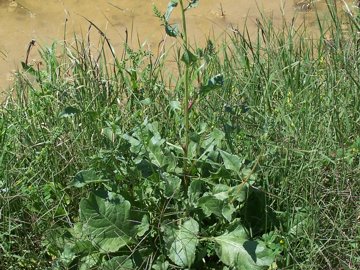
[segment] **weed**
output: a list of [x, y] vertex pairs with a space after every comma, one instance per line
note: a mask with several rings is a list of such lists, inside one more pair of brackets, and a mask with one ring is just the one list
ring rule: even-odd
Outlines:
[[[308, 39], [306, 31], [287, 24], [280, 30], [275, 30], [267, 18], [258, 21], [258, 36], [253, 40], [245, 27], [243, 31], [236, 30], [221, 47], [209, 40], [204, 48], [194, 48], [188, 43], [185, 14], [199, 2], [171, 1], [165, 14], [154, 8], [169, 35], [180, 40], [178, 63], [178, 79], [168, 81], [164, 74], [165, 65], [162, 59], [153, 60], [153, 54], [142, 49], [135, 51], [126, 45], [121, 60], [113, 56], [111, 45], [99, 28], [90, 23], [100, 36], [98, 51], [91, 50], [91, 42], [76, 38], [73, 44], [55, 44], [41, 50], [44, 65], [32, 66], [23, 62], [24, 72], [18, 74], [11, 94], [0, 110], [0, 188], [1, 250], [0, 269], [227, 269], [358, 269], [360, 264], [359, 241], [359, 115], [359, 78], [358, 19], [350, 14], [341, 21], [336, 10], [330, 8], [331, 20], [327, 25], [319, 20], [320, 40]], [[182, 8], [182, 28], [171, 23], [171, 13], [176, 8]], [[64, 54], [56, 58], [58, 49]]]

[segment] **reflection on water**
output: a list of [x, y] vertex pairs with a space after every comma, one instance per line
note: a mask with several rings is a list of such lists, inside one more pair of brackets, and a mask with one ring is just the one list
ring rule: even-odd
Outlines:
[[[125, 30], [128, 30], [130, 43], [137, 45], [138, 41], [145, 42], [154, 47], [162, 39], [164, 32], [158, 20], [152, 13], [152, 4], [154, 4], [164, 11], [169, 0], [77, 0], [0, 0], [0, 60], [0, 89], [9, 84], [10, 74], [26, 56], [26, 52], [29, 42], [34, 39], [40, 44], [45, 46], [50, 44], [55, 40], [70, 39], [74, 32], [85, 35], [89, 24], [84, 17], [90, 20], [102, 29], [110, 39], [114, 47], [119, 49], [126, 39]], [[273, 18], [275, 24], [280, 24], [283, 19], [290, 21], [294, 16], [306, 16], [307, 21], [315, 21], [315, 9], [321, 12], [326, 10], [325, 0], [314, 0], [310, 5], [308, 0], [223, 0], [200, 1], [200, 6], [188, 13], [188, 20], [191, 40], [200, 42], [208, 36], [218, 37], [231, 26], [241, 28], [246, 22], [251, 31], [255, 30], [256, 18], [260, 17], [259, 10]], [[173, 17], [174, 21], [180, 21], [180, 15], [175, 13]], [[36, 50], [32, 50], [30, 58], [36, 58]], [[66, 33], [64, 33], [66, 18], [67, 20]]]

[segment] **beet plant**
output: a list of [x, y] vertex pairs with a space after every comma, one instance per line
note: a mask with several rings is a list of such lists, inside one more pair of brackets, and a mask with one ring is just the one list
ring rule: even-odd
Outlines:
[[[164, 15], [154, 6], [154, 12], [161, 20], [169, 36], [179, 39], [181, 56], [178, 84], [176, 88], [175, 100], [169, 100], [169, 106], [165, 108], [172, 117], [176, 127], [171, 136], [166, 130], [166, 124], [146, 118], [131, 130], [125, 130], [115, 122], [109, 122], [102, 130], [102, 135], [110, 146], [95, 153], [90, 166], [78, 172], [71, 183], [72, 188], [86, 189], [89, 195], [80, 200], [79, 219], [70, 230], [65, 230], [58, 235], [55, 242], [63, 243], [63, 249], [59, 254], [55, 264], [57, 268], [66, 267], [73, 269], [163, 269], [263, 269], [269, 269], [281, 251], [271, 233], [261, 237], [271, 226], [269, 221], [265, 225], [265, 194], [256, 188], [257, 182], [256, 168], [261, 157], [251, 162], [244, 157], [232, 153], [225, 141], [226, 134], [200, 118], [197, 106], [209, 95], [217, 91], [225, 91], [223, 74], [213, 74], [207, 77], [203, 76], [204, 68], [201, 64], [204, 56], [189, 45], [186, 23], [186, 13], [197, 6], [199, 1], [171, 0]], [[171, 23], [172, 11], [180, 7], [182, 27]], [[56, 250], [54, 243], [50, 241], [48, 246]], [[196, 87], [196, 80], [202, 80]], [[259, 222], [252, 222], [256, 218]]]

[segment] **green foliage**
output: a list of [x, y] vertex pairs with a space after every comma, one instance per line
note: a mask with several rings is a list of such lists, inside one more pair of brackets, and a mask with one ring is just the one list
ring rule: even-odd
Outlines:
[[347, 22], [345, 31], [334, 9], [329, 27], [333, 45], [329, 48], [325, 25], [319, 20], [320, 40], [309, 40], [306, 35], [292, 25], [276, 30], [264, 17], [259, 27], [259, 36], [253, 40], [247, 32], [235, 29], [222, 48], [209, 40], [204, 48], [193, 48], [187, 41], [185, 13], [198, 5], [199, 1], [171, 1], [165, 14], [154, 8], [155, 13], [165, 26], [176, 27], [170, 22], [173, 9], [181, 7], [184, 22], [173, 34], [181, 43], [178, 53], [179, 76], [167, 81], [164, 62], [143, 49], [133, 50], [126, 45], [121, 60], [107, 57], [105, 35], [100, 35], [98, 56], [91, 54], [93, 46], [76, 37], [72, 47], [56, 44], [41, 50], [44, 66], [34, 67], [23, 64], [24, 75], [19, 71], [11, 94], [0, 108], [0, 269], [292, 269], [357, 269], [360, 262], [359, 247], [359, 138], [359, 78], [358, 19], [352, 17]]
[[201, 87], [200, 92], [201, 95], [205, 95], [209, 93], [213, 90], [215, 90], [221, 88], [224, 84], [224, 78], [222, 74], [218, 74], [208, 80], [207, 84]]
[[218, 246], [216, 250], [217, 253], [222, 262], [229, 266], [240, 270], [263, 269], [263, 266], [270, 266], [275, 259], [270, 251], [263, 242], [259, 241], [255, 241], [249, 240], [246, 232], [243, 227], [239, 227], [229, 233], [224, 234], [214, 238], [214, 240]]
[[[121, 172], [120, 181], [101, 182], [93, 171], [85, 170], [76, 174], [73, 185], [81, 188], [86, 184], [96, 187], [98, 191], [90, 193], [89, 197], [80, 201], [80, 219], [65, 239], [66, 247], [62, 252], [57, 263], [64, 266], [76, 265], [80, 269], [85, 268], [90, 263], [88, 258], [97, 258], [96, 262], [91, 260], [92, 265], [107, 265], [112, 263], [109, 259], [121, 261], [124, 255], [129, 259], [123, 263], [131, 262], [139, 268], [146, 260], [147, 255], [153, 257], [155, 265], [166, 264], [161, 257], [181, 268], [200, 267], [200, 263], [213, 259], [201, 251], [204, 245], [219, 244], [220, 248], [213, 246], [210, 251], [211, 254], [218, 254], [219, 258], [226, 266], [237, 267], [242, 260], [248, 265], [269, 266], [275, 259], [273, 251], [260, 240], [250, 240], [243, 227], [242, 239], [236, 239], [232, 235], [237, 233], [238, 228], [230, 233], [218, 234], [231, 229], [240, 222], [241, 212], [250, 193], [251, 187], [248, 183], [240, 183], [241, 170], [246, 170], [243, 162], [237, 163], [241, 159], [220, 149], [223, 143], [224, 136], [218, 136], [222, 132], [216, 131], [204, 135], [205, 141], [198, 141], [204, 148], [200, 147], [197, 155], [193, 157], [193, 178], [188, 188], [183, 185], [182, 151], [180, 147], [169, 143], [160, 136], [157, 123], [150, 123], [146, 121], [131, 132], [119, 135], [119, 149], [125, 149], [121, 144], [128, 145], [129, 152], [119, 153], [117, 169]], [[258, 245], [256, 252], [246, 248], [247, 244]], [[235, 244], [236, 248], [230, 246]]]
[[166, 226], [164, 229], [164, 240], [167, 250], [169, 258], [174, 263], [178, 266], [188, 268], [192, 266], [195, 260], [196, 256], [196, 248], [199, 242], [198, 237], [199, 229], [199, 225], [197, 221], [191, 218], [185, 221], [181, 224], [179, 229], [175, 229], [170, 226]]
[[91, 239], [92, 245], [98, 247], [100, 251], [105, 253], [110, 252], [114, 252], [129, 244], [131, 240], [137, 232], [135, 230], [136, 226], [135, 225], [136, 220], [130, 216], [130, 210], [131, 204], [119, 196], [111, 194], [107, 194], [107, 197], [103, 198], [94, 194], [90, 194], [89, 198], [81, 200], [80, 205], [80, 226], [82, 226], [82, 232], [86, 233], [85, 238]]
[[74, 176], [74, 180], [71, 182], [71, 186], [73, 186], [79, 188], [83, 187], [88, 184], [93, 183], [100, 183], [106, 181], [106, 180], [101, 179], [94, 171], [94, 170], [89, 169], [91, 170], [84, 170], [79, 172]]

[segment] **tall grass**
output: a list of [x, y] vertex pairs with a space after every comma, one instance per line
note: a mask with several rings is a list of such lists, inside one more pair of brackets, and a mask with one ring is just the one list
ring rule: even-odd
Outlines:
[[[331, 22], [319, 22], [319, 39], [310, 39], [305, 30], [288, 25], [277, 31], [265, 17], [259, 25], [257, 38], [251, 39], [246, 27], [241, 30], [234, 29], [220, 47], [208, 41], [207, 47], [198, 50], [207, 66], [198, 78], [199, 85], [205, 83], [215, 74], [224, 73], [225, 84], [222, 89], [197, 101], [191, 109], [190, 130], [198, 129], [202, 124], [225, 131], [227, 148], [243, 157], [248, 161], [257, 160], [254, 170], [261, 183], [260, 189], [266, 193], [266, 208], [252, 209], [250, 200], [248, 211], [272, 212], [277, 217], [275, 226], [268, 220], [261, 220], [259, 225], [265, 233], [270, 226], [281, 238], [282, 252], [272, 269], [360, 269], [360, 210], [359, 199], [360, 109], [359, 105], [360, 83], [359, 19], [351, 15], [341, 19], [336, 11], [330, 7]], [[89, 190], [69, 188], [69, 184], [76, 173], [90, 166], [107, 171], [106, 179], [115, 179], [120, 149], [115, 138], [116, 134], [138, 126], [146, 119], [157, 123], [162, 136], [181, 141], [181, 119], [179, 103], [183, 98], [181, 81], [171, 85], [165, 76], [166, 67], [149, 52], [142, 49], [134, 51], [126, 45], [122, 59], [113, 59], [103, 36], [100, 40], [100, 49], [94, 52], [89, 41], [75, 38], [73, 43], [55, 44], [41, 50], [43, 66], [24, 66], [24, 71], [18, 73], [10, 94], [1, 107], [0, 130], [0, 216], [1, 220], [0, 241], [0, 269], [42, 269], [51, 268], [63, 243], [56, 239], [62, 228], [70, 227], [77, 221], [79, 201]], [[60, 57], [56, 56], [59, 51], [65, 53]]]

